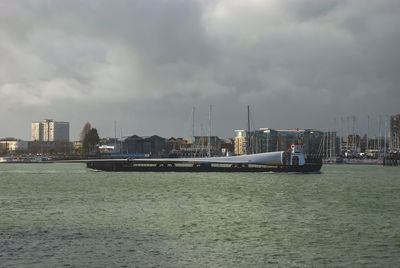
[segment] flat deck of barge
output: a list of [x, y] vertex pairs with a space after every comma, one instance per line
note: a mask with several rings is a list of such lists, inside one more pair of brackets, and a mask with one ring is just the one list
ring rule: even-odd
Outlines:
[[208, 164], [192, 165], [184, 163], [172, 163], [168, 162], [155, 164], [153, 163], [143, 163], [126, 160], [114, 161], [116, 160], [104, 161], [105, 160], [98, 161], [95, 160], [87, 162], [87, 168], [95, 169], [96, 170], [120, 172], [302, 172], [306, 173], [311, 172], [319, 172], [323, 163], [308, 163], [302, 166], [286, 165], [269, 166], [267, 165], [237, 165], [215, 164]]

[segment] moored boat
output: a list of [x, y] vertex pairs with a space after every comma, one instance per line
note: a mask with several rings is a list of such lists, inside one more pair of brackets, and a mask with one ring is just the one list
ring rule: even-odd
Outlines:
[[33, 158], [29, 157], [0, 157], [0, 163], [7, 163], [11, 164], [18, 163], [53, 163], [53, 161], [51, 159], [43, 157], [37, 157]]

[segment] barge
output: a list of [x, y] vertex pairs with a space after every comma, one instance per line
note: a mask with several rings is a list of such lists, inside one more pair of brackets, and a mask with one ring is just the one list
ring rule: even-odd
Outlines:
[[87, 162], [87, 168], [104, 171], [157, 172], [300, 172], [304, 173], [315, 172], [319, 172], [322, 166], [322, 160], [318, 158], [307, 157], [303, 152], [303, 145], [297, 144], [292, 144], [289, 151], [272, 152], [238, 156], [224, 157], [190, 158], [138, 159], [104, 160], [92, 160]]

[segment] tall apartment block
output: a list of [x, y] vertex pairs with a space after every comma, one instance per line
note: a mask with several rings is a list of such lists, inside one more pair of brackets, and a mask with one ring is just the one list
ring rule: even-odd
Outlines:
[[32, 122], [32, 140], [35, 141], [69, 141], [69, 122], [63, 122], [55, 121], [51, 119], [45, 119], [40, 122]]
[[396, 115], [392, 115], [390, 118], [390, 148], [399, 150], [400, 148], [400, 114]]

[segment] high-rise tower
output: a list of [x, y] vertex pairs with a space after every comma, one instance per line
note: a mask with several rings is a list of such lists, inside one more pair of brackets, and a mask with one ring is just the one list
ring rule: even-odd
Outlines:
[[32, 122], [32, 140], [35, 141], [69, 141], [69, 122], [63, 122], [55, 121], [51, 119], [45, 119], [40, 122]]

